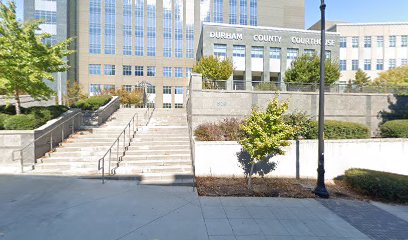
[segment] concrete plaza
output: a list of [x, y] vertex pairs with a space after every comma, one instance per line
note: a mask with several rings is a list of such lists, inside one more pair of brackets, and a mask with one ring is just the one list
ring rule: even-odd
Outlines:
[[[133, 239], [164, 240], [194, 240], [204, 239], [208, 240], [275, 239], [304, 239], [308, 240], [327, 239], [408, 239], [408, 234], [404, 235], [408, 229], [408, 207], [341, 200], [331, 200], [323, 201], [311, 199], [257, 198], [238, 198], [198, 197], [191, 187], [167, 187], [138, 185], [137, 181], [109, 181], [104, 185], [98, 180], [56, 177], [0, 176], [0, 240], [60, 240], [64, 239], [105, 240]], [[373, 230], [377, 229], [368, 223], [383, 218], [389, 224], [384, 228], [377, 226], [391, 238], [384, 238]], [[350, 210], [346, 216], [342, 216], [343, 206]], [[364, 215], [353, 210], [364, 207]], [[377, 215], [370, 216], [371, 212]]]

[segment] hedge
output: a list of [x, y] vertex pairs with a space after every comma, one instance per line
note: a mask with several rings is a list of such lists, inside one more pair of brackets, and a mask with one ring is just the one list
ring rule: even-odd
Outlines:
[[44, 124], [44, 120], [42, 119], [38, 119], [32, 114], [23, 115], [25, 114], [21, 114], [19, 115], [13, 115], [7, 118], [4, 122], [4, 128], [8, 130], [32, 130], [37, 128]]
[[391, 138], [408, 138], [408, 120], [391, 120], [393, 121], [388, 121], [381, 125], [380, 128], [381, 135], [382, 137]]
[[362, 193], [375, 198], [395, 202], [408, 203], [408, 176], [384, 172], [382, 172], [364, 169], [350, 169], [345, 172], [344, 179], [347, 184], [356, 190]]
[[81, 100], [74, 104], [72, 107], [79, 108], [83, 110], [89, 110], [94, 111], [98, 109], [102, 106], [106, 105], [112, 98], [112, 96], [107, 95], [104, 95], [100, 96], [93, 96], [86, 99]]
[[231, 118], [229, 119], [225, 119], [222, 121], [215, 123], [208, 123], [202, 124], [197, 127], [194, 132], [194, 136], [200, 141], [238, 141], [243, 133], [240, 129], [240, 124], [243, 122], [235, 118]]
[[[325, 135], [325, 139], [365, 139], [370, 138], [370, 129], [365, 125], [357, 123], [351, 122], [336, 121], [332, 120], [326, 120], [324, 128]], [[306, 134], [305, 138], [310, 139], [318, 139], [318, 122], [314, 121], [311, 124], [310, 132]]]
[[0, 130], [4, 130], [5, 129], [4, 126], [4, 122], [7, 118], [11, 116], [11, 115], [6, 114], [2, 113], [0, 113]]

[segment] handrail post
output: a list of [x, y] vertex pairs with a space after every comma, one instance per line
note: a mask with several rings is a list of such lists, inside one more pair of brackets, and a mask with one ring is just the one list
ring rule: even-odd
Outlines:
[[117, 141], [117, 161], [119, 161], [119, 138]]
[[20, 154], [21, 158], [20, 161], [21, 169], [21, 173], [24, 173], [24, 165], [23, 152], [24, 151], [20, 150]]
[[124, 138], [123, 143], [123, 157], [125, 155], [126, 147], [125, 148], [126, 136], [126, 131], [125, 133], [126, 128], [123, 133], [123, 138], [124, 136], [123, 140]]
[[109, 155], [108, 170], [108, 174], [111, 175], [110, 172], [111, 174], [111, 157], [112, 149], [110, 149], [109, 151]]
[[52, 134], [51, 132], [50, 141], [50, 152], [52, 152], [53, 144], [52, 145], [53, 139]]
[[105, 182], [105, 178], [104, 169], [105, 171], [104, 164], [105, 160], [103, 157], [102, 162], [102, 181], [103, 185]]
[[129, 138], [128, 141], [129, 141], [129, 145], [130, 145], [131, 139], [131, 134], [130, 121], [128, 124], [129, 131], [128, 129]]
[[64, 126], [62, 126], [62, 133], [61, 144], [59, 145], [62, 145], [65, 138], [64, 131]]

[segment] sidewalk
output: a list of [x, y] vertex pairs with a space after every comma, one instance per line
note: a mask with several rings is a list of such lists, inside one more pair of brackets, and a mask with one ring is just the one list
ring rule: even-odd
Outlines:
[[[355, 224], [334, 211], [324, 203], [311, 199], [253, 198], [220, 198], [198, 197], [191, 187], [174, 187], [142, 186], [133, 181], [109, 181], [103, 185], [97, 180], [54, 177], [0, 176], [0, 240], [66, 240], [94, 240], [128, 240], [132, 239], [143, 240], [205, 240], [278, 239], [337, 239], [371, 239]], [[375, 206], [367, 204], [377, 209], [379, 214], [388, 214], [402, 221], [403, 227], [408, 226], [407, 222]], [[397, 208], [408, 210], [406, 206]], [[381, 215], [372, 217], [381, 219]], [[326, 202], [337, 204], [332, 200]]]

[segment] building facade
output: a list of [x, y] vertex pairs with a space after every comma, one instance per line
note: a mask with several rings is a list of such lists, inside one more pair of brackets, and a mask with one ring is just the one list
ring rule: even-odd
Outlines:
[[333, 25], [328, 31], [336, 32], [340, 34], [340, 55], [339, 60], [341, 72], [341, 78], [339, 82], [346, 83], [350, 80], [354, 80], [356, 71], [360, 69], [367, 73], [373, 81], [378, 75], [378, 73], [385, 71], [404, 65], [408, 65], [408, 23], [342, 23]]
[[203, 22], [212, 22], [224, 24], [256, 26], [260, 25], [269, 26], [297, 28], [304, 28], [304, 0], [279, 1], [263, 0], [88, 0], [78, 1], [77, 8], [78, 20], [77, 57], [78, 63], [77, 78], [85, 90], [92, 94], [97, 94], [105, 89], [122, 88], [129, 90], [147, 85], [147, 91], [150, 103], [157, 107], [172, 108], [183, 107], [187, 90], [189, 75], [195, 62]]
[[[252, 26], [237, 26], [226, 24], [204, 23], [202, 31], [201, 42], [198, 51], [198, 59], [202, 56], [213, 55], [222, 58], [232, 58], [235, 69], [231, 78], [234, 82], [233, 88], [244, 88], [239, 82], [245, 82], [248, 86], [255, 82], [277, 82], [284, 81], [283, 77], [285, 72], [291, 65], [292, 61], [302, 54], [320, 54], [320, 49], [321, 43], [319, 31], [270, 27]], [[327, 33], [326, 48], [326, 57], [338, 60], [339, 55], [339, 33]]]
[[[24, 20], [41, 20], [44, 22], [40, 26], [40, 33], [47, 33], [51, 34], [51, 38], [44, 39], [44, 43], [53, 45], [70, 37], [76, 37], [76, 0], [24, 0]], [[52, 82], [47, 81], [47, 84], [56, 91], [66, 92], [67, 79], [75, 80], [76, 66], [76, 54], [73, 54], [67, 59], [71, 67], [68, 72], [62, 72], [59, 74], [55, 74], [56, 81]], [[75, 50], [75, 43], [73, 43], [71, 47]]]

